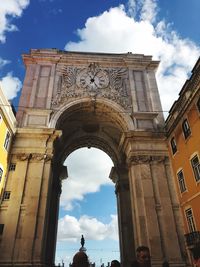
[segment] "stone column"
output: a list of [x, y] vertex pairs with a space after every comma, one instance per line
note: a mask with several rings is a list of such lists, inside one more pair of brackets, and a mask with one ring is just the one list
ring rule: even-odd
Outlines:
[[150, 165], [150, 156], [132, 156], [129, 170], [130, 186], [132, 207], [133, 221], [135, 226], [134, 236], [135, 234], [135, 246], [137, 247], [143, 245], [149, 247], [151, 252], [153, 266], [161, 266], [162, 258], [162, 245], [160, 236], [160, 232], [158, 218], [156, 211], [156, 204], [153, 187], [151, 170]]
[[62, 180], [68, 178], [67, 167], [60, 164], [55, 164], [55, 162], [54, 161], [53, 167], [53, 171], [51, 175], [52, 180], [49, 189], [49, 194], [47, 210], [46, 215], [46, 222], [47, 222], [45, 231], [46, 233], [46, 239], [44, 251], [45, 251], [45, 262], [47, 262], [49, 266], [53, 266], [55, 259], [56, 248], [57, 234], [58, 219], [59, 211], [59, 205], [61, 192], [62, 184]]
[[166, 156], [158, 156], [139, 155], [137, 156], [132, 156], [130, 166], [130, 184], [133, 218], [135, 226], [135, 238], [136, 246], [144, 245], [150, 248], [152, 259], [152, 266], [161, 266], [164, 260], [169, 260], [170, 266], [185, 266], [185, 260], [183, 259], [180, 247], [179, 238], [178, 225], [179, 223], [175, 220], [181, 220], [178, 215], [174, 216], [174, 209], [177, 210], [177, 205], [173, 191], [171, 184], [169, 187], [170, 179], [169, 174], [166, 170]]
[[118, 215], [119, 234], [120, 246], [120, 250], [121, 262], [123, 267], [127, 267], [131, 265], [131, 263], [134, 259], [134, 240], [133, 229], [131, 209], [130, 192], [129, 187], [129, 183], [127, 169], [122, 167], [123, 168], [112, 168], [110, 178], [115, 182], [115, 186], [116, 190], [115, 191], [117, 199]]
[[4, 229], [0, 245], [0, 266], [11, 266], [15, 265], [20, 266], [47, 266], [47, 261], [45, 255], [45, 248], [47, 240], [46, 231], [49, 223], [47, 219], [50, 195], [52, 185], [51, 166], [51, 161], [53, 149], [53, 141], [59, 136], [60, 132], [49, 129], [33, 129], [26, 128], [17, 130], [16, 138], [11, 151], [11, 163], [15, 163], [16, 167], [15, 171], [9, 171], [5, 190], [10, 192], [10, 199], [2, 202], [0, 209], [0, 223], [4, 223]]

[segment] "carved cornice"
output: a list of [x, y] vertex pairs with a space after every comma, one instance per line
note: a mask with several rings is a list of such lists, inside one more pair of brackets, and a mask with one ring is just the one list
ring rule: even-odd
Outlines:
[[77, 62], [81, 65], [85, 65], [85, 62], [91, 62], [95, 60], [105, 65], [110, 64], [111, 61], [113, 65], [122, 65], [129, 66], [135, 69], [155, 69], [158, 67], [159, 61], [152, 60], [152, 56], [148, 56], [143, 54], [135, 54], [130, 52], [126, 53], [111, 53], [85, 52], [65, 51], [54, 48], [50, 49], [31, 49], [29, 54], [23, 54], [22, 56], [25, 63], [30, 63], [41, 62], [45, 61], [46, 62], [61, 64], [67, 64], [69, 61], [72, 62], [72, 65], [77, 64]]

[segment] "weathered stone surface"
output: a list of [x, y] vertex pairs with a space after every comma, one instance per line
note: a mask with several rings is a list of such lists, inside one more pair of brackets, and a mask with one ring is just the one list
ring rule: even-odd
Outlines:
[[20, 101], [20, 107], [17, 115], [19, 126], [11, 152], [11, 162], [16, 163], [16, 171], [8, 173], [6, 190], [11, 192], [11, 197], [9, 201], [2, 201], [0, 208], [0, 223], [5, 225], [0, 245], [0, 266], [51, 266], [54, 261], [56, 234], [57, 216], [61, 186], [61, 179], [66, 178], [68, 171], [61, 166], [66, 157], [77, 148], [94, 146], [106, 152], [112, 158], [114, 165], [110, 176], [116, 185], [116, 193], [118, 209], [120, 249], [122, 266], [129, 267], [131, 262], [135, 259], [134, 251], [137, 246], [145, 245], [150, 247], [153, 266], [160, 267], [163, 259], [167, 259], [172, 267], [185, 266], [184, 248], [179, 246], [182, 236], [180, 214], [173, 188], [166, 144], [163, 132], [163, 119], [159, 97], [154, 73], [158, 63], [148, 56], [129, 54], [110, 54], [66, 52], [53, 49], [46, 50], [31, 50], [31, 53], [23, 56], [27, 71]]

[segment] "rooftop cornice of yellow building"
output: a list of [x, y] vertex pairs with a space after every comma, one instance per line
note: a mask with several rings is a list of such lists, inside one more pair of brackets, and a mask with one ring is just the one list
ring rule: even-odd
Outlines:
[[8, 124], [10, 129], [13, 132], [11, 133], [15, 133], [16, 132], [16, 128], [17, 122], [15, 117], [11, 106], [9, 102], [5, 96], [1, 88], [1, 85], [0, 87], [0, 110], [3, 112], [1, 112]]
[[166, 131], [168, 135], [168, 137], [181, 119], [183, 115], [190, 105], [195, 97], [199, 94], [200, 88], [200, 56], [192, 70], [192, 74], [190, 78], [186, 81], [181, 90], [179, 93], [179, 97], [174, 103], [171, 108], [169, 112], [169, 115], [166, 120], [165, 125]]

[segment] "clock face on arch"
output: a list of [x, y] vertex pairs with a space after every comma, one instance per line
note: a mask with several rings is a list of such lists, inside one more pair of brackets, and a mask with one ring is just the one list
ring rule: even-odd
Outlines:
[[88, 87], [91, 89], [95, 89], [97, 88], [102, 89], [107, 87], [109, 83], [109, 79], [107, 74], [105, 71], [101, 70], [95, 72], [85, 69], [78, 74], [76, 81], [78, 86], [81, 87], [85, 88]]

